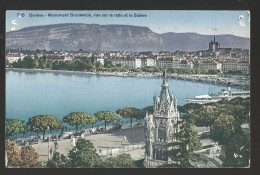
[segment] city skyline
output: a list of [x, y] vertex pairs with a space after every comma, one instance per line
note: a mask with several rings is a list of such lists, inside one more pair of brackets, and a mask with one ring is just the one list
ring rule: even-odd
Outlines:
[[[52, 10], [48, 11], [39, 11], [41, 10], [27, 11], [23, 10], [19, 11], [10, 10], [6, 12], [6, 32], [19, 30], [26, 27], [48, 25], [66, 23], [78, 23], [91, 24], [110, 25], [112, 24], [123, 25], [144, 26], [159, 34], [168, 32], [183, 33], [196, 33], [204, 35], [213, 35], [211, 34], [220, 35], [227, 34], [250, 38], [250, 11], [204, 11], [176, 10], [172, 11], [140, 10], [136, 11], [131, 10], [123, 11], [114, 10], [102, 11], [98, 10], [86, 11], [56, 11]], [[82, 14], [84, 13], [91, 14], [92, 17], [48, 17], [48, 13], [55, 14], [63, 14], [67, 13]], [[142, 17], [94, 17], [94, 14], [120, 14], [140, 14], [145, 15]], [[30, 12], [32, 14], [41, 14], [44, 16], [38, 17], [29, 17]], [[22, 13], [26, 16], [21, 16]]]

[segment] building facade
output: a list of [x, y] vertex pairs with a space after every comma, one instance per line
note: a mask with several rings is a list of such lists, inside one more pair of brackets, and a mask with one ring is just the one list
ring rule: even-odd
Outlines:
[[177, 102], [176, 97], [170, 95], [169, 91], [168, 82], [166, 76], [166, 70], [163, 75], [163, 82], [161, 86], [162, 87], [161, 91], [160, 96], [154, 96], [154, 110], [153, 114], [146, 113], [145, 122], [145, 144], [146, 142], [145, 150], [145, 154], [144, 167], [156, 167], [160, 165], [166, 164], [170, 164], [172, 161], [168, 154], [170, 150], [175, 149], [171, 146], [168, 146], [168, 144], [177, 141], [174, 134], [180, 131], [179, 121], [181, 120], [177, 108]]
[[244, 74], [246, 75], [250, 73], [250, 62], [249, 60], [235, 59], [228, 59], [223, 61], [222, 62], [222, 72], [224, 73], [228, 73], [230, 71], [235, 71], [239, 70], [240, 71]]
[[222, 67], [221, 63], [218, 62], [214, 60], [202, 60], [198, 62], [198, 68], [203, 69], [217, 69], [221, 70], [221, 65]]
[[170, 57], [166, 58], [162, 58], [158, 59], [156, 63], [156, 67], [161, 68], [166, 68], [164, 67], [169, 68], [180, 68], [180, 65], [181, 59], [175, 59], [173, 58]]
[[144, 67], [156, 67], [156, 59], [148, 58], [142, 58], [141, 61], [141, 65], [142, 69]]
[[111, 63], [111, 64], [115, 66], [120, 65], [123, 67], [126, 67], [134, 69], [139, 68], [141, 68], [142, 64], [141, 59], [139, 58], [111, 58], [113, 59], [109, 58], [111, 59], [106, 59], [106, 61]]
[[10, 62], [8, 63], [13, 63], [18, 61], [19, 60], [23, 60], [23, 59], [25, 56], [19, 53], [11, 53], [13, 54], [10, 53], [6, 55], [6, 59]]

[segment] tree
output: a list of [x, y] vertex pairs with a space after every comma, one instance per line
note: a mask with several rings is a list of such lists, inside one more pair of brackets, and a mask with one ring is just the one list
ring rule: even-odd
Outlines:
[[203, 105], [202, 107], [195, 111], [194, 112], [196, 115], [195, 120], [195, 125], [200, 127], [203, 126], [210, 127], [210, 132], [211, 134], [212, 126], [214, 122], [217, 117], [216, 111], [216, 107], [214, 106], [207, 106]]
[[38, 59], [33, 59], [32, 63], [31, 64], [31, 68], [38, 68], [39, 64]]
[[240, 123], [237, 121], [235, 119], [232, 115], [222, 114], [220, 114], [220, 115], [215, 121], [213, 125], [213, 138], [219, 141], [223, 144], [227, 143], [232, 137], [234, 134], [240, 130], [241, 130]]
[[47, 163], [47, 167], [50, 168], [68, 168], [69, 166], [69, 162], [68, 158], [64, 155], [59, 153], [60, 152], [55, 152], [53, 155], [51, 160]]
[[229, 167], [247, 167], [249, 166], [250, 152], [250, 139], [249, 135], [241, 131], [242, 132], [239, 132], [235, 133], [225, 146], [225, 153], [224, 166]]
[[91, 61], [87, 61], [86, 68], [88, 71], [94, 69], [94, 66]]
[[98, 63], [97, 61], [96, 66], [97, 71], [99, 71], [103, 68], [105, 67], [99, 62]]
[[25, 129], [24, 121], [23, 120], [11, 119], [6, 119], [6, 120], [5, 128], [6, 136], [11, 136], [15, 134], [23, 133]]
[[149, 114], [153, 114], [154, 110], [153, 111], [153, 106], [148, 106], [142, 109], [146, 114], [146, 110], [148, 113]]
[[39, 161], [38, 163], [38, 158], [39, 158], [38, 154], [34, 149], [32, 146], [23, 146], [21, 149], [21, 151], [14, 141], [7, 140], [6, 143], [5, 151], [7, 152], [8, 166], [14, 168], [30, 168], [35, 167], [33, 168], [41, 167], [41, 165]]
[[5, 146], [5, 150], [7, 154], [8, 165], [9, 167], [18, 168], [20, 167], [22, 162], [21, 157], [20, 151], [17, 145], [16, 145], [15, 141], [7, 140], [6, 141]]
[[119, 109], [115, 112], [118, 114], [124, 117], [125, 118], [130, 118], [131, 122], [131, 128], [132, 126], [132, 119], [134, 118], [139, 119], [144, 118], [145, 114], [144, 111], [141, 110], [136, 108], [122, 108], [124, 109]]
[[39, 156], [37, 152], [36, 152], [32, 146], [23, 146], [21, 149], [21, 161], [22, 159], [21, 167], [26, 168], [32, 168], [36, 166], [36, 167], [38, 166], [37, 161], [38, 163]]
[[67, 123], [73, 126], [76, 126], [76, 131], [78, 131], [78, 126], [81, 125], [93, 124], [97, 121], [96, 120], [91, 114], [80, 112], [74, 112], [70, 113], [63, 118], [63, 122]]
[[5, 66], [8, 67], [10, 66], [9, 60], [7, 59], [5, 59]]
[[105, 129], [106, 131], [106, 127], [107, 123], [110, 123], [111, 122], [120, 120], [121, 116], [120, 118], [120, 115], [117, 114], [110, 111], [101, 111], [94, 114], [94, 115], [97, 119], [97, 120], [106, 122], [105, 123]]
[[178, 106], [179, 113], [180, 112], [186, 113], [191, 110], [196, 110], [202, 107], [202, 105], [201, 104], [193, 103], [188, 103], [182, 106]]
[[76, 146], [72, 148], [69, 152], [68, 156], [69, 158], [69, 163], [72, 168], [97, 168], [102, 167], [102, 161], [101, 157], [97, 154], [93, 144], [88, 140], [87, 140], [80, 138], [79, 138], [76, 143]]
[[52, 69], [53, 63], [53, 61], [49, 60], [48, 60], [46, 64], [46, 68]]
[[169, 155], [173, 161], [173, 165], [171, 166], [180, 167], [192, 167], [190, 161], [194, 156], [193, 157], [193, 152], [200, 149], [202, 145], [202, 144], [199, 139], [193, 123], [186, 115], [183, 120], [179, 122], [180, 126], [180, 131], [175, 134], [177, 141], [169, 144], [170, 145], [174, 147], [174, 149], [169, 151]]
[[39, 61], [39, 68], [44, 69], [46, 68], [46, 61], [42, 59]]
[[105, 168], [135, 168], [134, 160], [133, 160], [129, 154], [128, 154], [122, 153], [124, 154], [119, 155], [116, 157], [110, 157], [105, 159], [104, 164]]
[[50, 131], [60, 129], [62, 126], [62, 124], [60, 120], [53, 116], [49, 115], [37, 115], [39, 116], [35, 116], [31, 118], [30, 117], [27, 123], [30, 127], [30, 131], [35, 132], [43, 132], [43, 140], [44, 138], [45, 133], [49, 126]]
[[226, 104], [221, 104], [217, 105], [218, 111], [219, 114], [223, 113], [228, 114], [234, 116], [237, 121], [241, 124], [246, 120], [248, 120], [248, 116], [250, 108], [246, 106], [243, 106], [239, 104], [235, 105], [234, 104], [230, 104], [224, 103]]

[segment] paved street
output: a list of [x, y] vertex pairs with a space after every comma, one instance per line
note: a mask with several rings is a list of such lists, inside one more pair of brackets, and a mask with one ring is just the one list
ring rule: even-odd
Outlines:
[[[128, 126], [124, 126], [125, 129], [124, 129], [120, 131], [108, 133], [96, 134], [85, 136], [84, 139], [90, 140], [94, 145], [97, 149], [111, 148], [115, 148], [122, 147], [126, 145], [138, 144], [144, 142], [144, 133], [143, 135], [144, 130], [143, 126], [130, 128]], [[45, 143], [41, 143], [32, 145], [39, 154], [39, 160], [42, 161], [47, 161], [48, 159], [48, 142], [43, 142]], [[67, 155], [69, 151], [72, 147], [70, 139], [64, 139], [58, 141], [58, 147], [57, 152], [59, 152], [62, 154]], [[141, 157], [140, 156], [144, 150], [140, 149], [139, 151], [137, 150], [130, 151], [131, 155], [135, 159], [139, 157]], [[54, 142], [50, 142], [50, 147], [53, 151], [54, 149]], [[127, 136], [127, 141], [123, 141], [123, 136]]]

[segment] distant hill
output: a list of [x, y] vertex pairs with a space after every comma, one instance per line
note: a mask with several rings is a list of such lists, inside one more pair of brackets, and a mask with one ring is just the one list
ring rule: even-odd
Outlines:
[[[194, 33], [173, 33], [173, 32], [161, 34], [156, 33], [152, 31], [147, 27], [134, 26], [128, 25], [104, 25], [92, 24], [70, 23], [60, 24], [28, 27], [20, 30], [7, 32], [6, 35], [6, 48], [20, 48], [33, 50], [37, 49], [56, 50], [77, 50], [81, 49], [88, 50], [123, 51], [164, 51], [162, 50], [173, 51], [179, 50], [188, 51], [194, 51], [208, 49], [208, 43], [213, 39], [213, 35], [202, 35]], [[218, 35], [215, 40], [220, 43], [220, 47], [241, 48], [249, 48], [250, 39], [231, 35]]]
[[[209, 42], [213, 39], [213, 35], [202, 35], [195, 33], [177, 33], [169, 32], [171, 33], [166, 33], [162, 34], [162, 36], [166, 50], [185, 50], [190, 51], [205, 50], [209, 48]], [[250, 45], [250, 40], [249, 38], [245, 38], [232, 35], [217, 35], [215, 40], [219, 43], [221, 48], [238, 48], [249, 49]]]

